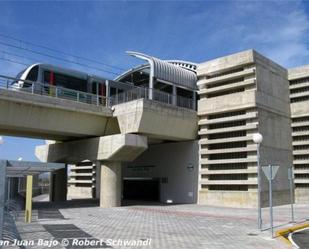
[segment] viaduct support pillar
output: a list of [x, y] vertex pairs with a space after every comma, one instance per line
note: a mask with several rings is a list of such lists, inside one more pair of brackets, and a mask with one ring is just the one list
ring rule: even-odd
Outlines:
[[50, 201], [66, 201], [67, 199], [67, 167], [64, 168], [51, 173], [50, 184]]
[[101, 163], [100, 196], [100, 207], [108, 208], [121, 206], [121, 178], [122, 180], [121, 173], [121, 162], [103, 162]]

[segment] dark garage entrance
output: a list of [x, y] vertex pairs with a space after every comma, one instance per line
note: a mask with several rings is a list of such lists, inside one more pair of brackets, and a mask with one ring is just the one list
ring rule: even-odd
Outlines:
[[152, 201], [159, 201], [159, 179], [149, 178], [124, 178], [123, 183], [123, 199], [126, 200], [133, 200]]

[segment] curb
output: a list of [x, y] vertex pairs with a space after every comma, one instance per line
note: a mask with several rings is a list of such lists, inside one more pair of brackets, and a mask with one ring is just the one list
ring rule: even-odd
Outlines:
[[309, 223], [301, 223], [303, 224], [298, 224], [290, 227], [288, 228], [281, 229], [277, 231], [276, 230], [275, 236], [279, 239], [286, 244], [290, 245], [290, 246], [292, 245], [291, 241], [287, 238], [284, 236], [295, 231], [305, 228], [309, 227]]

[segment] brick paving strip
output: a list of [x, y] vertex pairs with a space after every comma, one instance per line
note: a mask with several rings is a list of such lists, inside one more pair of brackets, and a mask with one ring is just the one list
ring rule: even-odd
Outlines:
[[203, 212], [195, 212], [187, 211], [169, 210], [164, 210], [153, 208], [134, 207], [130, 208], [127, 209], [129, 209], [142, 211], [155, 212], [163, 213], [181, 216], [190, 216], [192, 217], [196, 216], [209, 217], [221, 219], [235, 219], [239, 220], [256, 221], [256, 218], [246, 217], [238, 217], [226, 215], [215, 215], [211, 213]]
[[[169, 210], [164, 210], [155, 208], [135, 207], [126, 207], [129, 209], [142, 211], [153, 212], [165, 213], [168, 214], [180, 216], [190, 216], [195, 217], [193, 216], [209, 217], [221, 219], [241, 220], [255, 222], [258, 220], [254, 217], [243, 217], [228, 215], [219, 215], [207, 212], [195, 212], [189, 211]], [[276, 219], [276, 222], [280, 222], [283, 224], [288, 220], [284, 219]]]

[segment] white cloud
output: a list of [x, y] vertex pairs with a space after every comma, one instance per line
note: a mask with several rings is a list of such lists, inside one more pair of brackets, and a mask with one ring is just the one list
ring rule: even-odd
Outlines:
[[309, 64], [309, 51], [308, 47], [309, 25], [309, 19], [302, 2], [296, 1], [233, 1], [214, 6], [210, 6], [204, 11], [195, 12], [190, 15], [188, 20], [195, 29], [190, 32], [191, 40], [191, 47], [187, 51], [192, 54], [201, 61], [252, 48], [256, 50], [285, 67], [291, 67], [305, 64]]
[[259, 50], [280, 64], [288, 67], [302, 64], [309, 63], [309, 50], [306, 43], [309, 30], [309, 20], [304, 10], [299, 6], [282, 15], [282, 9], [274, 9], [267, 14], [274, 17], [268, 25], [266, 21], [262, 27], [258, 26], [254, 33], [246, 35], [243, 40], [245, 44], [255, 44]]

